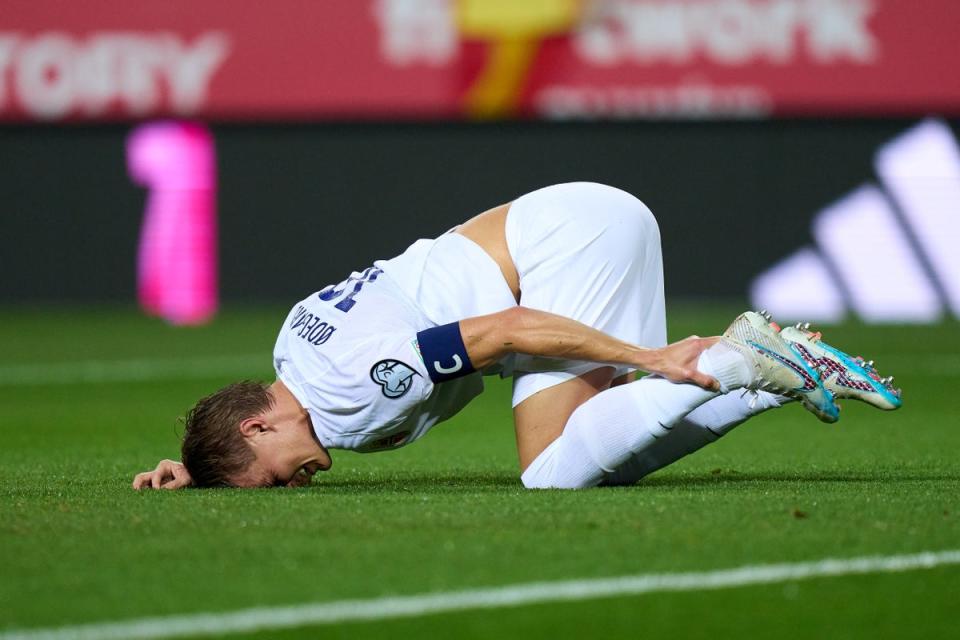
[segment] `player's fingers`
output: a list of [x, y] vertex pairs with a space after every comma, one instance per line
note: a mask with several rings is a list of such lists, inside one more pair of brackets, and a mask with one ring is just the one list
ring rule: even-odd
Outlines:
[[159, 468], [153, 472], [150, 477], [150, 487], [154, 489], [160, 489], [163, 485], [163, 481], [166, 476], [166, 474], [163, 470]]
[[183, 481], [172, 468], [170, 473], [165, 473], [161, 482], [161, 488], [170, 490], [171, 489], [176, 489], [182, 486]]
[[719, 390], [719, 384], [714, 378], [701, 372], [693, 366], [682, 368], [681, 372], [682, 382], [689, 382], [708, 390]]
[[703, 373], [696, 371], [690, 381], [707, 390], [714, 391], [719, 391], [720, 387], [719, 382], [713, 377]]
[[161, 487], [166, 490], [174, 490], [182, 488], [189, 485], [189, 482], [182, 478], [174, 477], [174, 478], [166, 482]]
[[173, 467], [173, 476], [179, 487], [188, 486], [192, 484], [192, 477], [183, 465], [177, 465]]
[[135, 479], [136, 488], [138, 489], [151, 488], [152, 480], [155, 471], [146, 471], [148, 472], [143, 472], [137, 475]]

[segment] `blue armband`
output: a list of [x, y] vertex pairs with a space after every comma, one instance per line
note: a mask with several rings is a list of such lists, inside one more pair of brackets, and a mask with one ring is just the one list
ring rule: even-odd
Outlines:
[[443, 382], [468, 375], [475, 371], [466, 351], [459, 327], [459, 323], [451, 323], [417, 332], [417, 340], [421, 354], [431, 380], [435, 383]]

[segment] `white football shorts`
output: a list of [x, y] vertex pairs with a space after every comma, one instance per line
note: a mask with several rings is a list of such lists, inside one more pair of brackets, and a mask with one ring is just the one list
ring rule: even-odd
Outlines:
[[[642, 346], [661, 347], [667, 343], [662, 260], [659, 229], [652, 213], [639, 199], [624, 191], [601, 184], [581, 182], [550, 186], [520, 197], [510, 205], [506, 225], [507, 244], [520, 277], [521, 305], [568, 317], [625, 341]], [[589, 362], [549, 359], [517, 355], [514, 364], [513, 407], [540, 391], [604, 365]], [[615, 377], [630, 372], [630, 367], [618, 367]]]

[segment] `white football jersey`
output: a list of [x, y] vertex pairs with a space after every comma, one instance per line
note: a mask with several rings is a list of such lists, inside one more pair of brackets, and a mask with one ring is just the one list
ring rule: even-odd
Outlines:
[[483, 390], [480, 372], [436, 385], [431, 381], [419, 352], [416, 333], [433, 325], [379, 267], [372, 267], [361, 273], [355, 273], [346, 281], [311, 295], [294, 306], [280, 331], [273, 353], [275, 372], [309, 413], [317, 437], [326, 447], [368, 452], [400, 447], [419, 438], [437, 423], [454, 415]]

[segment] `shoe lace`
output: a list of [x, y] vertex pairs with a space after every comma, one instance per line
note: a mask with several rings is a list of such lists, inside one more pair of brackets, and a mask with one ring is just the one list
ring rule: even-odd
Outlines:
[[777, 385], [772, 381], [768, 380], [762, 374], [757, 377], [755, 383], [755, 388], [745, 388], [739, 397], [743, 398], [750, 394], [748, 405], [749, 409], [753, 410], [756, 406], [760, 399], [760, 391], [782, 394], [786, 394], [789, 391]]

